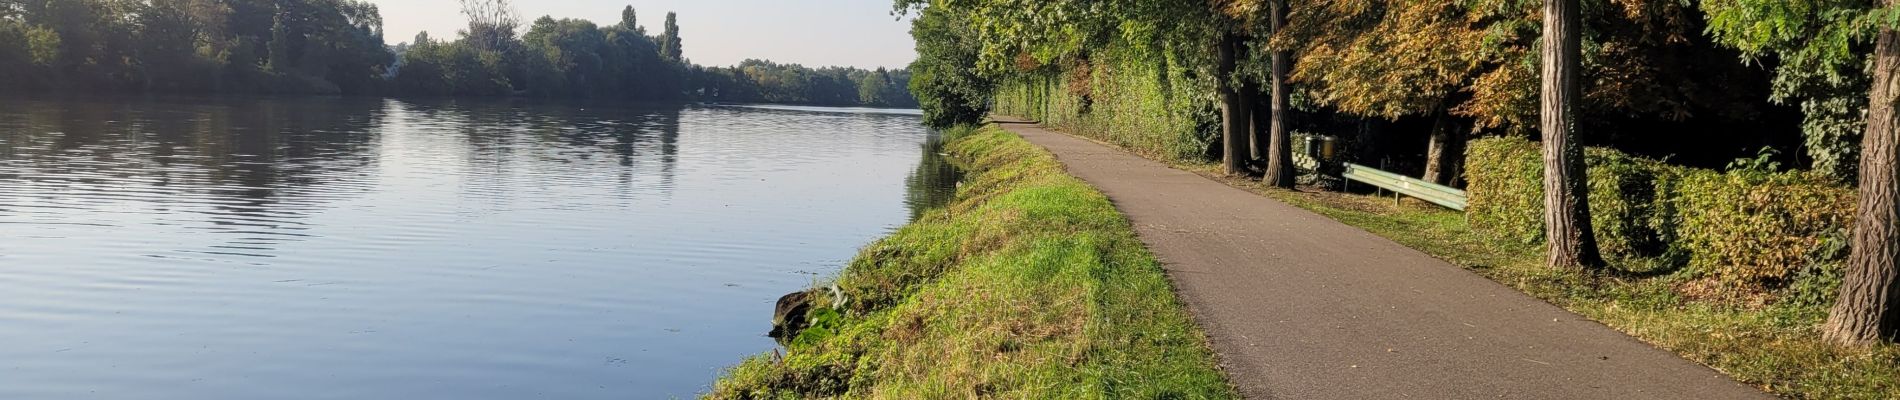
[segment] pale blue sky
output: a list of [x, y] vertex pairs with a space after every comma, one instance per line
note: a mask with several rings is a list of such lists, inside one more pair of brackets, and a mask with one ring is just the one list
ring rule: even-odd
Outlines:
[[[617, 23], [622, 7], [632, 4], [638, 12], [640, 24], [657, 34], [668, 11], [678, 12], [686, 56], [695, 63], [712, 66], [729, 66], [749, 57], [814, 66], [903, 67], [916, 58], [908, 32], [909, 24], [890, 15], [892, 0], [517, 0], [515, 5], [526, 23], [542, 16], [587, 19], [603, 25]], [[378, 5], [385, 21], [386, 39], [390, 44], [411, 41], [418, 32], [427, 30], [433, 38], [451, 38], [466, 25], [457, 0], [368, 0]]]

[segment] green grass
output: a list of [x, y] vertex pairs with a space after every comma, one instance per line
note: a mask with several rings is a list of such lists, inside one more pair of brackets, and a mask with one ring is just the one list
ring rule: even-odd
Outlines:
[[1725, 373], [1734, 378], [1784, 397], [1820, 399], [1900, 399], [1900, 346], [1887, 345], [1868, 349], [1842, 349], [1821, 341], [1818, 326], [1825, 317], [1833, 286], [1821, 285], [1806, 297], [1819, 300], [1798, 301], [1798, 294], [1760, 308], [1692, 301], [1677, 295], [1679, 287], [1695, 281], [1686, 274], [1643, 274], [1654, 267], [1655, 260], [1634, 259], [1618, 261], [1608, 273], [1567, 272], [1544, 268], [1542, 247], [1508, 240], [1493, 240], [1473, 231], [1462, 214], [1410, 199], [1396, 205], [1391, 198], [1336, 193], [1275, 190], [1255, 181], [1222, 176], [1214, 164], [1176, 164], [1180, 168], [1265, 195], [1363, 229], [1450, 262]]
[[958, 132], [946, 149], [969, 173], [954, 202], [866, 248], [836, 279], [846, 298], [842, 308], [814, 310], [814, 327], [788, 345], [785, 356], [759, 355], [731, 368], [706, 397], [719, 399], [880, 398], [884, 399], [1017, 398], [1076, 398], [1205, 399], [1238, 397], [1217, 369], [1204, 337], [1176, 298], [1158, 262], [1139, 243], [1126, 219], [1098, 191], [1063, 172], [1052, 156], [1012, 134], [993, 127]]

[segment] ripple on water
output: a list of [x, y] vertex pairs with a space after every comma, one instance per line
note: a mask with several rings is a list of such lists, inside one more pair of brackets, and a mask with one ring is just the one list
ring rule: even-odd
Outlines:
[[858, 248], [929, 204], [910, 184], [945, 186], [924, 156], [932, 154], [915, 114], [856, 109], [703, 107], [571, 106], [503, 101], [414, 102], [350, 99], [0, 100], [0, 274], [0, 389], [0, 398], [404, 398], [642, 398], [688, 396], [705, 388], [721, 367], [773, 346], [763, 335], [771, 300], [835, 272]]

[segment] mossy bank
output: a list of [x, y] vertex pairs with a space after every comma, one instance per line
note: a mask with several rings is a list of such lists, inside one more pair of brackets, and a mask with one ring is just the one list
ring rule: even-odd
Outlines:
[[812, 326], [791, 340], [782, 356], [768, 353], [743, 361], [716, 383], [708, 399], [806, 398], [1237, 398], [1218, 370], [1204, 337], [1176, 298], [1162, 268], [1137, 240], [1128, 222], [1100, 192], [1064, 172], [1052, 155], [1008, 132], [992, 128], [952, 130], [946, 151], [969, 172], [956, 201], [864, 249], [835, 280], [845, 299], [829, 299], [810, 312]]

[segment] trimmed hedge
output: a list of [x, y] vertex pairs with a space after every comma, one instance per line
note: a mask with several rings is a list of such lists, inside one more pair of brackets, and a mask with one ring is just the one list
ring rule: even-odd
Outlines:
[[1836, 184], [1829, 178], [1794, 172], [1776, 173], [1746, 170], [1724, 173], [1702, 170], [1689, 173], [1672, 199], [1683, 212], [1679, 231], [1683, 238], [1681, 245], [1692, 255], [1691, 267], [1708, 272], [1727, 288], [1759, 289], [1784, 287], [1803, 269], [1812, 266], [1830, 266], [1844, 257], [1845, 237], [1855, 207], [1853, 190]]
[[1496, 238], [1529, 244], [1542, 242], [1544, 234], [1542, 216], [1544, 205], [1541, 177], [1543, 172], [1540, 152], [1535, 143], [1515, 138], [1488, 138], [1469, 141], [1467, 146], [1466, 175], [1468, 199], [1467, 216], [1473, 228]]
[[[1711, 280], [1722, 294], [1761, 294], [1784, 288], [1806, 269], [1831, 267], [1845, 255], [1840, 244], [1854, 211], [1853, 190], [1825, 177], [1799, 172], [1777, 172], [1744, 168], [1723, 172], [1675, 166], [1598, 147], [1586, 150], [1593, 227], [1604, 255], [1609, 259], [1656, 258], [1689, 268], [1690, 277]], [[1467, 148], [1468, 213], [1473, 229], [1499, 239], [1540, 244], [1543, 238], [1542, 160], [1540, 144], [1519, 138], [1486, 138], [1472, 141]]]
[[[1650, 257], [1663, 255], [1670, 250], [1668, 244], [1674, 240], [1672, 208], [1656, 199], [1674, 174], [1673, 168], [1655, 161], [1632, 157], [1606, 149], [1591, 148], [1586, 151], [1593, 227], [1604, 255], [1612, 257]], [[1542, 168], [1540, 144], [1519, 138], [1492, 138], [1472, 141], [1467, 150], [1468, 210], [1472, 226], [1497, 238], [1528, 244], [1541, 243], [1544, 239]]]

